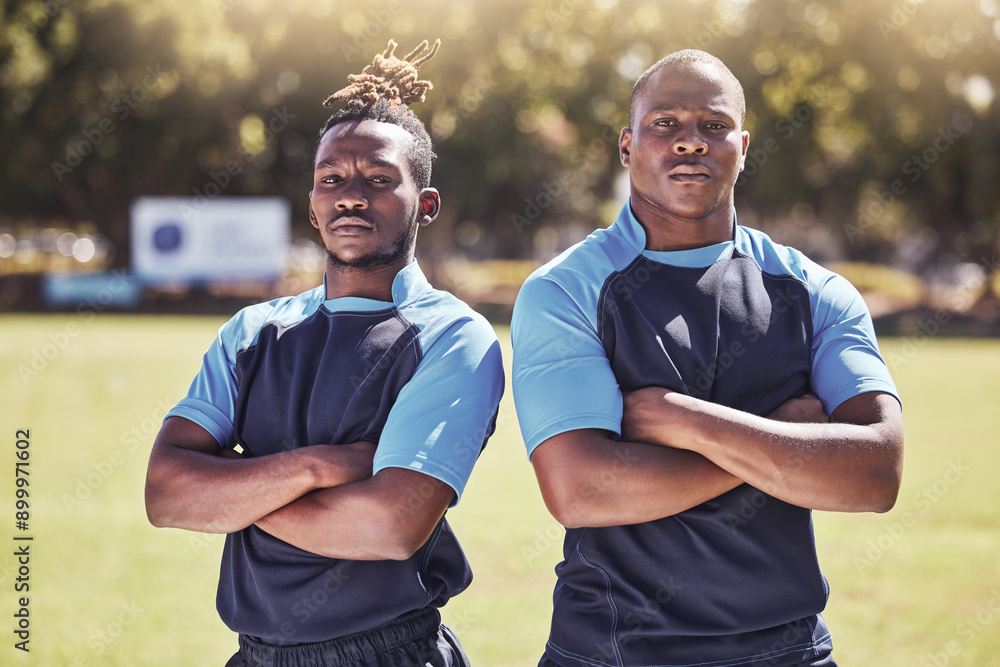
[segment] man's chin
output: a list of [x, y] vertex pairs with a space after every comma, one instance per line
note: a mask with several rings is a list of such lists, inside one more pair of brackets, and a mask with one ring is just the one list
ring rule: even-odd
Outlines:
[[343, 256], [328, 251], [328, 267], [345, 270], [373, 270], [396, 264], [403, 256], [404, 252], [376, 252], [364, 254]]

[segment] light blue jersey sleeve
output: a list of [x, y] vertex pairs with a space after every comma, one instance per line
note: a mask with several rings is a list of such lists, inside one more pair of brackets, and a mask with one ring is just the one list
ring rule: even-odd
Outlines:
[[826, 413], [830, 414], [845, 401], [860, 394], [877, 391], [888, 393], [899, 399], [897, 390], [879, 350], [871, 316], [866, 304], [857, 289], [841, 276], [828, 271], [815, 290], [809, 290], [814, 301], [813, 308], [812, 374], [811, 382], [814, 393], [821, 399]]
[[239, 351], [246, 348], [266, 319], [266, 314], [271, 312], [273, 302], [249, 307], [241, 311], [220, 328], [217, 336], [203, 356], [202, 366], [192, 383], [187, 395], [166, 415], [183, 417], [197, 424], [210, 433], [223, 448], [231, 448], [235, 446], [234, 426], [236, 397], [238, 386], [235, 370], [236, 358]]
[[513, 364], [512, 381], [515, 404], [523, 439], [529, 456], [539, 444], [551, 437], [567, 431], [588, 428], [604, 429], [620, 436], [622, 413], [622, 395], [596, 328], [596, 307], [601, 281], [585, 275], [564, 271], [557, 283], [542, 268], [525, 282], [516, 300], [512, 322]]
[[425, 345], [422, 358], [414, 374], [399, 393], [382, 431], [374, 459], [374, 472], [391, 467], [416, 470], [452, 486], [456, 495], [452, 505], [457, 504], [487, 437], [493, 433], [498, 406], [504, 387], [504, 377], [499, 343], [490, 324], [478, 316], [457, 319], [439, 333], [425, 330], [419, 339]]

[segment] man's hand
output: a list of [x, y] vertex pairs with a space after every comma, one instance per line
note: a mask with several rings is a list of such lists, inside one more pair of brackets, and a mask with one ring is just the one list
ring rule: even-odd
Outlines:
[[311, 452], [319, 456], [327, 465], [320, 468], [320, 476], [317, 484], [317, 488], [328, 488], [346, 483], [360, 481], [372, 477], [373, 460], [377, 445], [368, 441], [360, 441], [355, 443], [336, 445], [315, 445], [309, 448]]
[[663, 426], [667, 424], [673, 426], [670, 414], [672, 408], [667, 396], [675, 392], [659, 387], [649, 387], [623, 393], [623, 411], [621, 440], [670, 446], [663, 437]]

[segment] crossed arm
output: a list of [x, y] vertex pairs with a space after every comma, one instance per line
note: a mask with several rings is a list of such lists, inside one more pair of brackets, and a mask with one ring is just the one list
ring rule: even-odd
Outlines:
[[766, 418], [651, 386], [625, 395], [622, 440], [616, 441], [605, 431], [585, 429], [565, 432], [540, 443], [531, 458], [546, 505], [559, 522], [569, 527], [621, 525], [650, 521], [681, 512], [717, 496], [745, 482], [787, 502], [814, 509], [887, 512], [895, 502], [901, 480], [903, 435], [900, 406], [893, 396], [880, 392], [863, 393], [841, 404], [828, 419], [818, 399], [809, 395], [786, 402]]
[[269, 533], [304, 550], [329, 557], [362, 560], [407, 559], [426, 542], [455, 494], [451, 487], [423, 473], [391, 467], [371, 475], [375, 444], [364, 442], [342, 445], [314, 445], [254, 458], [243, 458], [219, 447], [214, 437], [195, 423], [177, 416], [166, 419], [153, 445], [147, 473], [145, 497], [148, 518], [153, 525], [216, 533], [235, 532], [254, 524]]

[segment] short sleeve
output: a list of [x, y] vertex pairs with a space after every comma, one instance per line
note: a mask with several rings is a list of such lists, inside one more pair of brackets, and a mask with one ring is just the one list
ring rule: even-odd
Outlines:
[[513, 361], [512, 381], [515, 405], [522, 434], [529, 457], [537, 446], [552, 436], [575, 429], [598, 428], [620, 435], [622, 414], [622, 395], [594, 323], [598, 297], [589, 293], [574, 294], [547, 274], [532, 276], [522, 287], [515, 304], [512, 323]]
[[455, 322], [428, 344], [412, 377], [403, 387], [390, 411], [379, 440], [374, 459], [374, 472], [391, 467], [416, 470], [446, 483], [455, 490], [456, 496], [452, 504], [457, 504], [485, 442], [493, 431], [499, 403], [504, 387], [503, 368], [499, 344], [491, 326], [484, 319], [464, 318]]
[[182, 417], [194, 422], [210, 433], [223, 448], [234, 446], [234, 420], [237, 385], [235, 374], [235, 351], [230, 348], [235, 345], [229, 343], [235, 330], [240, 328], [236, 317], [220, 328], [218, 335], [203, 356], [202, 366], [192, 383], [187, 395], [166, 415]]
[[897, 390], [879, 350], [870, 313], [860, 293], [845, 278], [831, 273], [813, 296], [815, 300], [813, 321], [814, 329], [812, 348], [812, 386], [814, 393], [822, 400], [825, 411], [830, 414], [845, 401], [860, 394], [876, 391], [886, 392], [899, 399]]

